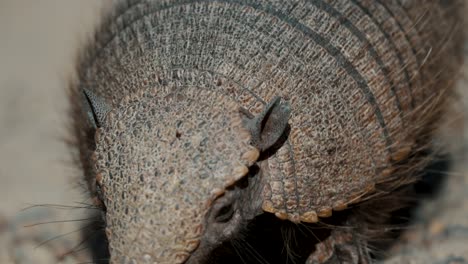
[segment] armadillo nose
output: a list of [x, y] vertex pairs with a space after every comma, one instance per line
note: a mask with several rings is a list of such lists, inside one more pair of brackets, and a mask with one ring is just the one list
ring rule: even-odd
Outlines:
[[175, 257], [173, 262], [159, 261], [154, 257], [150, 254], [144, 254], [139, 258], [125, 256], [115, 259], [111, 259], [110, 263], [113, 264], [180, 264], [185, 263], [185, 261], [189, 258], [189, 254], [178, 254]]
[[[130, 246], [127, 242], [125, 248], [115, 249], [110, 243], [110, 259], [109, 263], [114, 264], [181, 264], [186, 263], [189, 258], [198, 247], [201, 242], [197, 239], [190, 239], [182, 243], [178, 242], [177, 238], [170, 240], [159, 240], [159, 242], [145, 240], [144, 242], [140, 243], [133, 240], [127, 240], [132, 242]], [[152, 237], [149, 239], [158, 239], [153, 237]]]

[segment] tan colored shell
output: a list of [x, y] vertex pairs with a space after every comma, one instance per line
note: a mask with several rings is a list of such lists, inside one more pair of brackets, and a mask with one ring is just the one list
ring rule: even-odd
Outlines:
[[141, 89], [156, 89], [162, 85], [179, 86], [182, 95], [185, 86], [194, 86], [228, 96], [253, 113], [259, 113], [267, 101], [278, 95], [290, 101], [292, 112], [290, 123], [291, 129], [287, 142], [267, 161], [269, 170], [267, 185], [264, 190], [264, 210], [295, 222], [316, 222], [321, 217], [329, 217], [333, 210], [341, 210], [373, 193], [378, 184], [395, 175], [396, 164], [427, 143], [419, 137], [436, 118], [456, 69], [456, 59], [458, 31], [455, 0], [452, 5], [442, 6], [443, 1], [417, 0], [410, 1], [382, 0], [255, 1], [233, 0], [209, 1], [144, 0], [138, 1], [122, 1], [108, 18], [82, 61], [80, 84], [106, 99], [114, 106], [118, 106], [122, 97]]
[[[252, 165], [258, 157], [258, 151], [249, 145], [250, 135], [243, 127], [237, 105], [227, 97], [195, 87], [185, 88], [182, 93], [174, 87], [157, 87], [156, 90], [140, 91], [124, 99], [106, 119], [96, 138], [97, 147], [95, 154], [96, 160], [97, 182], [101, 186], [107, 211], [106, 223], [111, 253], [114, 262], [121, 263], [152, 261], [156, 263], [182, 263], [198, 246], [203, 230], [203, 221], [212, 201], [224, 192], [226, 188], [248, 173], [248, 166]], [[120, 256], [127, 258], [124, 262], [115, 258]], [[131, 241], [139, 241], [134, 244], [127, 244]]]

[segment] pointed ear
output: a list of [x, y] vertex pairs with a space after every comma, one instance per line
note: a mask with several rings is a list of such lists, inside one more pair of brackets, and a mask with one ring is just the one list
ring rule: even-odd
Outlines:
[[105, 118], [107, 114], [110, 110], [110, 108], [104, 100], [91, 91], [87, 89], [83, 89], [84, 101], [85, 108], [88, 118], [89, 122], [95, 127], [93, 128], [102, 127]]
[[262, 152], [274, 145], [281, 137], [287, 128], [289, 118], [291, 111], [289, 103], [284, 101], [282, 103], [280, 97], [275, 97], [258, 116], [253, 116], [245, 110], [243, 108], [242, 111], [246, 117], [246, 124], [251, 133], [252, 139], [252, 144]]

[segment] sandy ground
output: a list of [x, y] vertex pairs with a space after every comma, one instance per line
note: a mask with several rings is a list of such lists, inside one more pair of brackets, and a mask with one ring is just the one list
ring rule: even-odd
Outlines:
[[[68, 235], [66, 240], [60, 240], [60, 245], [48, 243], [44, 246], [36, 247], [39, 243], [62, 233], [70, 232], [76, 229], [76, 223], [57, 224], [23, 228], [24, 225], [32, 224], [44, 221], [80, 218], [74, 210], [40, 209], [21, 210], [26, 207], [37, 204], [54, 204], [71, 205], [87, 201], [81, 189], [76, 187], [76, 174], [69, 162], [69, 156], [62, 138], [66, 135], [65, 122], [67, 102], [65, 94], [68, 76], [73, 68], [73, 58], [76, 48], [92, 28], [103, 1], [83, 0], [78, 1], [66, 0], [0, 0], [0, 252], [0, 263], [72, 263], [88, 261], [85, 255], [66, 257], [62, 256], [76, 245], [76, 232]], [[455, 219], [449, 214], [443, 219], [439, 219], [429, 227], [436, 233], [441, 231], [443, 225], [457, 219], [467, 218], [468, 184], [465, 164], [465, 157], [461, 148], [456, 148], [459, 158], [452, 181], [454, 187], [448, 188], [448, 193], [466, 193], [462, 198], [449, 196], [443, 201], [438, 201], [443, 208], [464, 208]], [[462, 134], [464, 123], [459, 123], [446, 129], [446, 136], [454, 138], [454, 146], [464, 146], [467, 138]], [[12, 233], [26, 234], [32, 231], [36, 233], [33, 239], [11, 245]], [[414, 250], [406, 250], [407, 255], [417, 254], [418, 250], [428, 250], [424, 247]], [[451, 249], [459, 247], [464, 251], [464, 243], [456, 242]], [[405, 256], [395, 258], [393, 263], [404, 263]], [[467, 86], [462, 83], [459, 87], [463, 95]], [[433, 260], [433, 255], [427, 255], [427, 260]], [[462, 107], [457, 110], [459, 114], [465, 111]], [[438, 250], [430, 250], [436, 254]]]
[[[68, 0], [0, 0], [0, 225], [2, 230], [2, 219], [17, 218], [18, 226], [3, 222], [3, 228], [11, 230], [20, 228], [26, 223], [38, 223], [37, 219], [31, 220], [40, 216], [46, 221], [64, 219], [75, 219], [73, 210], [52, 210], [48, 212], [40, 209], [21, 211], [25, 207], [35, 204], [57, 204], [70, 205], [85, 201], [85, 197], [80, 188], [76, 188], [76, 174], [70, 165], [68, 152], [62, 139], [66, 135], [65, 122], [67, 104], [66, 95], [67, 79], [73, 67], [73, 59], [78, 45], [91, 30], [103, 1], [85, 0], [76, 1]], [[23, 245], [31, 252], [14, 256], [15, 263], [56, 263], [47, 260], [47, 256], [40, 256], [43, 247], [36, 249], [34, 243]], [[41, 230], [41, 235], [36, 242], [43, 241], [55, 235], [77, 229], [71, 226], [50, 224]], [[11, 254], [16, 254], [5, 247], [0, 238], [0, 264], [13, 262]], [[26, 228], [29, 232], [35, 228]]]
[[2, 213], [10, 216], [29, 203], [57, 203], [57, 201], [69, 202], [78, 199], [77, 195], [70, 195], [71, 188], [62, 188], [71, 182], [71, 174], [67, 162], [67, 152], [61, 139], [65, 136], [66, 84], [67, 76], [73, 68], [73, 57], [80, 40], [86, 31], [90, 29], [96, 12], [96, 1], [62, 1], [52, 0], [30, 1], [0, 0], [0, 7], [0, 137], [0, 206]]

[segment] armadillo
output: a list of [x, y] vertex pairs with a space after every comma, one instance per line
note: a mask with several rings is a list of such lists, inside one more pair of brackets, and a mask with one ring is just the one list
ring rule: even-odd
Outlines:
[[[73, 130], [82, 170], [92, 197], [102, 210], [111, 263], [216, 263], [213, 256], [222, 254], [221, 248], [237, 239], [242, 241], [254, 220], [265, 217], [298, 227], [323, 223], [338, 216], [347, 220], [327, 237], [304, 243], [298, 263], [369, 263], [372, 257], [364, 239], [358, 239], [352, 234], [353, 223], [368, 224], [356, 218], [358, 205], [375, 201], [414, 181], [426, 158], [422, 155], [431, 145], [432, 134], [442, 113], [460, 64], [462, 1], [410, 0], [193, 0], [120, 0], [112, 3], [95, 35], [80, 53], [76, 80], [72, 82], [71, 97]], [[252, 245], [246, 245], [256, 258], [246, 263], [276, 263], [272, 256], [261, 256]], [[377, 217], [388, 208], [383, 204], [359, 207], [369, 215]], [[284, 239], [284, 248], [292, 247], [293, 241]]]

